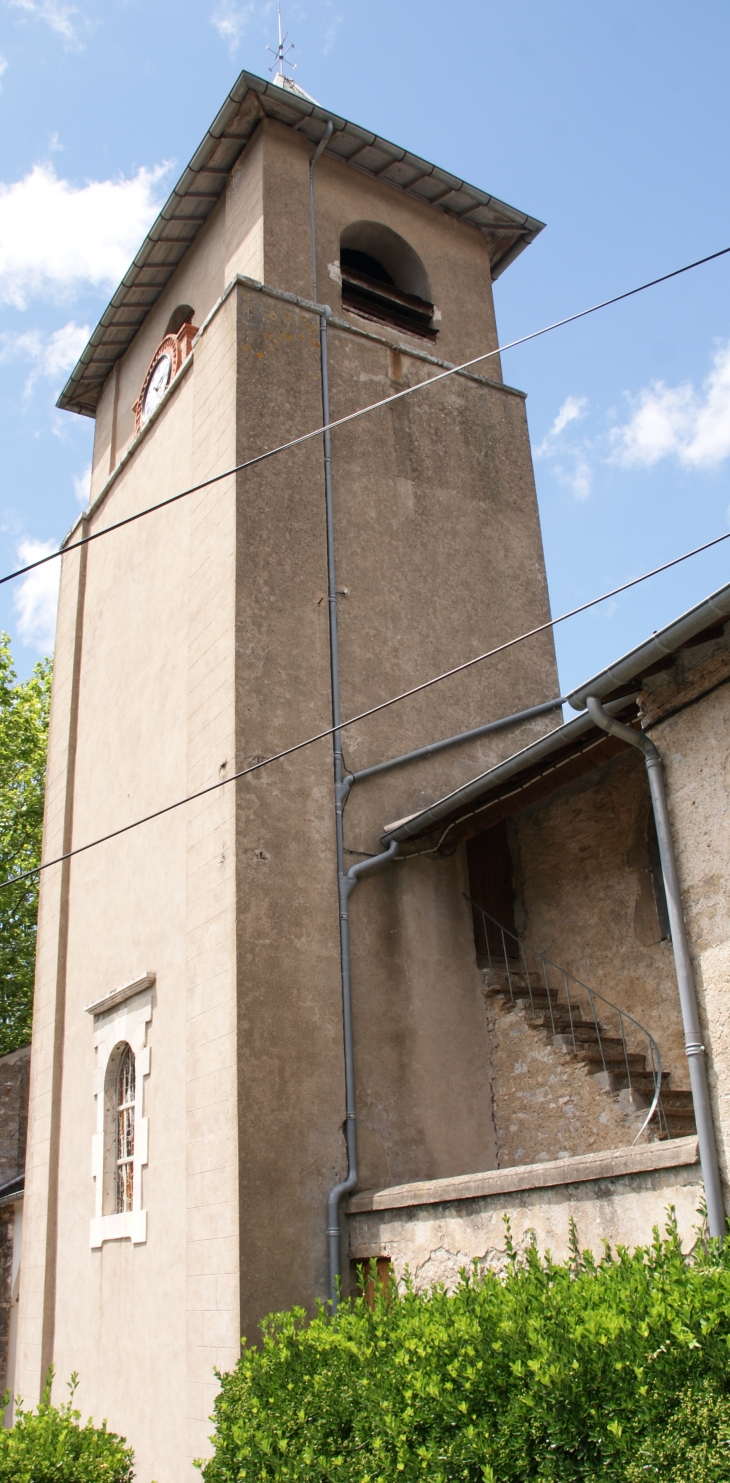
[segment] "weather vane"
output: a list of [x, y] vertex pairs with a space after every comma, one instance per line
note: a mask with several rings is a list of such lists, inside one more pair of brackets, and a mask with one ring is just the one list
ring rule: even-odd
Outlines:
[[288, 32], [282, 38], [281, 6], [280, 0], [278, 0], [278, 46], [276, 52], [270, 47], [265, 48], [276, 58], [275, 65], [269, 69], [271, 73], [277, 73], [285, 80], [284, 66], [289, 66], [292, 71], [296, 70], [296, 64], [289, 63], [286, 59], [289, 52], [295, 49], [293, 43], [286, 47]]

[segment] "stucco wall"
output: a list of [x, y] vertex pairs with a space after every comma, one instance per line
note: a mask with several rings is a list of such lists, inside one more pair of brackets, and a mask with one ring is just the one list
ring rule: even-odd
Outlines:
[[[424, 263], [436, 307], [442, 312], [434, 353], [456, 363], [497, 346], [489, 257], [485, 240], [478, 228], [432, 208], [382, 182], [336, 161], [324, 154], [315, 168], [318, 294], [321, 302], [329, 303], [336, 315], [342, 312], [338, 277], [330, 275], [329, 266], [339, 260], [341, 231], [356, 221], [367, 220], [388, 226], [408, 242]], [[272, 119], [262, 123], [266, 156], [265, 262], [267, 283], [310, 297], [312, 289], [308, 165], [312, 150], [306, 140]], [[404, 332], [383, 330], [383, 336], [424, 346], [423, 341]], [[484, 364], [484, 375], [501, 379], [498, 355]], [[380, 331], [381, 327], [348, 312], [350, 322]]]
[[[80, 1372], [80, 1406], [130, 1437], [138, 1456], [140, 1477], [167, 1483], [181, 1474], [185, 1459], [186, 1371], [185, 1316], [186, 1264], [185, 1127], [185, 923], [186, 817], [177, 812], [74, 860], [69, 887], [67, 969], [58, 1160], [57, 1276], [55, 1302], [49, 1294], [46, 1323], [55, 1329], [53, 1347], [59, 1394], [72, 1370]], [[170, 514], [131, 527], [89, 547], [79, 698], [73, 844], [82, 844], [187, 792], [186, 753], [189, 505], [182, 504]], [[95, 1129], [93, 1023], [84, 1006], [149, 969], [157, 974], [148, 1042], [152, 1067], [144, 1089], [144, 1115], [149, 1119], [150, 1160], [142, 1175], [144, 1209], [148, 1211], [148, 1242], [114, 1241], [92, 1252], [88, 1227], [93, 1209], [90, 1142]], [[159, 497], [190, 481], [195, 382], [187, 376], [160, 415], [157, 438], [148, 436], [96, 517], [96, 527], [148, 503], [150, 489]], [[156, 1344], [138, 1344], [129, 1313], [144, 1314]]]
[[[448, 389], [440, 421], [426, 408], [386, 422], [382, 440], [366, 428], [333, 438], [337, 561], [342, 699], [345, 716], [405, 687], [410, 677], [443, 668], [454, 653], [469, 652], [533, 622], [547, 611], [540, 542], [522, 401], [469, 380]], [[328, 1187], [343, 1169], [341, 1032], [330, 742], [245, 783], [239, 793], [239, 897], [242, 1257], [249, 1278], [243, 1294], [245, 1332], [268, 1307], [324, 1290], [322, 1220]], [[362, 1183], [489, 1167], [495, 1161], [488, 1084], [488, 1048], [460, 860], [397, 865], [361, 888], [351, 903]], [[239, 756], [244, 763], [325, 726], [328, 714], [328, 646], [321, 450], [313, 445], [239, 476]], [[239, 461], [276, 440], [284, 418], [294, 436], [320, 416], [318, 325], [312, 314], [241, 283], [239, 289]], [[518, 694], [541, 699], [555, 681], [550, 644], [484, 675], [475, 672], [345, 735], [348, 764], [387, 756], [506, 708]], [[353, 791], [346, 811], [346, 845], [352, 857], [374, 849], [389, 811], [469, 776], [482, 757], [515, 743], [503, 738]], [[377, 384], [392, 385], [389, 344], [334, 328], [329, 336], [333, 415], [348, 409]], [[291, 1120], [295, 1108], [306, 1109], [305, 1126], [295, 1140]], [[516, 581], [526, 551], [535, 583]], [[462, 597], [454, 604], [450, 574], [458, 565]], [[266, 1231], [281, 1231], [280, 1250], [272, 1254]], [[405, 373], [420, 379], [426, 367], [414, 360]], [[291, 377], [299, 388], [295, 417], [291, 412]]]

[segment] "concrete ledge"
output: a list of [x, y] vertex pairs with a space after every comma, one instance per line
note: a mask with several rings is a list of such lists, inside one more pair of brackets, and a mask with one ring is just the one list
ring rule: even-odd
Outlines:
[[559, 1186], [587, 1181], [675, 1168], [699, 1163], [698, 1138], [693, 1136], [577, 1156], [573, 1158], [409, 1184], [356, 1194], [345, 1207], [347, 1214], [414, 1207]]
[[148, 970], [146, 974], [142, 975], [111, 991], [101, 998], [85, 1007], [85, 1012], [94, 1016], [100, 1015], [138, 993], [153, 986], [156, 980], [156, 972]]

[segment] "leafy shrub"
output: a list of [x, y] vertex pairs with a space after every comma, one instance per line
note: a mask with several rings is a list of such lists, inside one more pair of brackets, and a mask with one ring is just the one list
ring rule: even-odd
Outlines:
[[133, 1483], [133, 1453], [125, 1444], [125, 1439], [107, 1431], [106, 1422], [96, 1428], [90, 1420], [82, 1427], [80, 1411], [73, 1409], [73, 1399], [78, 1377], [72, 1376], [69, 1401], [57, 1408], [50, 1401], [52, 1372], [36, 1412], [16, 1407], [15, 1422], [11, 1429], [0, 1429], [0, 1483], [61, 1483]]
[[687, 1387], [676, 1410], [668, 1419], [666, 1426], [647, 1438], [641, 1447], [635, 1461], [629, 1465], [626, 1474], [626, 1483], [650, 1483], [657, 1478], [666, 1483], [725, 1483], [730, 1477], [730, 1396], [716, 1394], [710, 1381], [706, 1379], [697, 1387]]
[[397, 1290], [342, 1306], [333, 1318], [323, 1308], [309, 1321], [302, 1309], [276, 1315], [263, 1324], [263, 1347], [246, 1349], [233, 1372], [223, 1376], [215, 1410], [214, 1456], [201, 1466], [205, 1483], [376, 1483], [465, 1480], [469, 1483], [514, 1483], [538, 1480], [564, 1483], [646, 1483], [730, 1483], [730, 1243], [712, 1243], [685, 1257], [672, 1219], [665, 1238], [644, 1249], [608, 1251], [599, 1263], [574, 1245], [572, 1260], [559, 1265], [531, 1250], [521, 1259], [512, 1249], [506, 1276], [464, 1274], [456, 1292]]

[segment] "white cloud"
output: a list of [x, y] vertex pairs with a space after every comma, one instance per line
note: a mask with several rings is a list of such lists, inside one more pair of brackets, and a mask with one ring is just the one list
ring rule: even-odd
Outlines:
[[71, 321], [51, 334], [46, 343], [43, 364], [43, 374], [52, 377], [70, 371], [76, 363], [89, 338], [90, 332], [89, 326], [76, 324], [75, 321]]
[[324, 32], [323, 45], [323, 50], [324, 54], [328, 54], [334, 46], [338, 32], [344, 18], [342, 12], [335, 10], [330, 0], [326, 0], [325, 9], [332, 13], [332, 17]]
[[674, 457], [686, 468], [713, 468], [730, 456], [730, 341], [717, 350], [713, 360], [713, 367], [699, 392], [688, 382], [674, 388], [658, 381], [639, 393], [632, 416], [626, 425], [611, 430], [612, 459], [623, 467], [650, 467], [666, 457]]
[[8, 332], [0, 333], [0, 362], [23, 358], [31, 363], [31, 368], [25, 384], [25, 392], [29, 396], [40, 376], [58, 381], [72, 369], [88, 340], [90, 332], [89, 326], [70, 321], [65, 325], [45, 337], [37, 328], [15, 333]]
[[11, 8], [18, 10], [30, 17], [48, 25], [51, 30], [63, 38], [69, 46], [80, 46], [76, 18], [79, 13], [77, 7], [71, 4], [62, 3], [58, 0], [8, 0]]
[[556, 442], [566, 427], [572, 422], [584, 416], [588, 398], [569, 395], [561, 406], [551, 427], [540, 445], [535, 451], [535, 456], [540, 457], [550, 456]]
[[211, 15], [211, 22], [233, 55], [248, 29], [256, 11], [256, 7], [252, 0], [248, 0], [243, 4], [236, 4], [234, 0], [221, 0]]
[[73, 476], [73, 481], [75, 496], [79, 504], [84, 508], [88, 506], [90, 494], [91, 476], [91, 465], [90, 462], [79, 476]]
[[0, 301], [24, 308], [32, 295], [63, 297], [88, 286], [113, 286], [120, 281], [159, 207], [157, 184], [168, 168], [165, 164], [152, 169], [140, 168], [134, 178], [90, 182], [78, 187], [59, 177], [49, 164], [37, 164], [21, 181], [0, 185]]
[[552, 436], [558, 437], [567, 425], [585, 415], [585, 410], [588, 398], [569, 396], [562, 405], [555, 419], [551, 432]]
[[553, 470], [559, 481], [568, 487], [577, 498], [584, 499], [591, 493], [592, 470], [588, 455], [591, 446], [584, 441], [573, 444], [563, 438], [564, 430], [576, 421], [583, 418], [588, 404], [587, 398], [570, 395], [563, 402], [550, 428], [540, 444], [534, 451], [535, 457], [553, 460]]
[[[60, 568], [60, 559], [48, 563], [27, 574], [16, 589], [13, 604], [17, 619], [18, 632], [24, 643], [45, 654], [54, 650]], [[24, 566], [58, 549], [53, 541], [26, 540], [20, 543], [17, 553], [20, 564]]]
[[571, 450], [573, 461], [567, 464], [556, 464], [555, 472], [560, 482], [570, 489], [577, 499], [585, 499], [591, 494], [593, 470], [589, 460], [582, 454], [576, 450]]
[[2, 77], [7, 69], [8, 65], [7, 59], [0, 54], [0, 78]]

